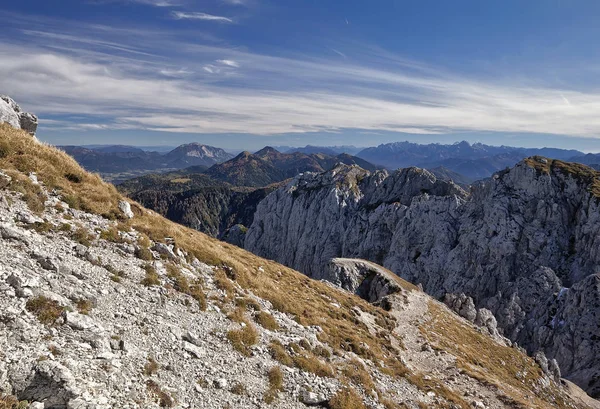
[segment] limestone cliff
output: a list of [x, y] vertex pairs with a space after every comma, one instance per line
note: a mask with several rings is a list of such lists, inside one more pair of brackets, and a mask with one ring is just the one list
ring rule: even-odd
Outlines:
[[448, 293], [463, 293], [472, 298], [478, 308], [485, 308], [493, 312], [503, 335], [525, 347], [531, 354], [540, 350], [559, 363], [562, 373], [596, 396], [600, 395], [600, 327], [597, 320], [600, 313], [599, 239], [600, 235], [599, 174], [590, 167], [535, 157], [524, 160], [511, 169], [497, 174], [490, 180], [476, 184], [469, 193], [452, 183], [438, 180], [428, 171], [410, 167], [390, 174], [384, 171], [370, 173], [357, 167], [341, 166], [327, 173], [301, 175], [284, 187], [274, 192], [259, 204], [253, 223], [246, 234], [245, 248], [259, 255], [276, 260], [311, 276], [318, 276], [333, 257], [358, 257], [377, 262], [409, 281], [422, 284], [425, 290], [439, 299]]

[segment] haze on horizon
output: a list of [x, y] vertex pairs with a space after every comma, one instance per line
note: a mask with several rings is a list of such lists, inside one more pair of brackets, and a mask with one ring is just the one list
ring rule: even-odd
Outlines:
[[254, 150], [264, 146], [345, 145], [370, 146], [396, 141], [453, 143], [462, 140], [489, 144], [531, 147], [547, 146], [600, 152], [600, 62], [593, 41], [599, 34], [600, 2], [590, 1], [531, 0], [438, 2], [380, 1], [369, 5], [361, 1], [189, 0], [69, 0], [54, 2], [26, 0], [0, 5], [0, 93], [10, 95], [40, 117], [39, 138], [54, 144], [90, 144], [175, 145], [195, 141], [225, 148]]

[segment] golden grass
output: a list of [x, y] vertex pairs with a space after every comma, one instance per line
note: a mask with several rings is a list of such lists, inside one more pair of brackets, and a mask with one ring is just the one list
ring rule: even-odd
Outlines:
[[265, 393], [263, 399], [267, 403], [272, 403], [276, 400], [278, 396], [278, 392], [283, 391], [283, 386], [284, 376], [281, 368], [277, 367], [272, 367], [268, 372], [269, 387]]
[[144, 375], [149, 376], [156, 374], [160, 368], [160, 366], [157, 361], [153, 358], [149, 357], [147, 362], [144, 366], [143, 373]]
[[294, 362], [290, 355], [280, 341], [276, 340], [272, 340], [269, 345], [270, 355], [271, 353], [272, 358], [286, 366], [292, 367], [294, 364]]
[[245, 356], [250, 356], [251, 352], [250, 347], [254, 345], [258, 342], [258, 334], [255, 328], [251, 325], [247, 324], [247, 325], [240, 329], [235, 330], [231, 330], [227, 332], [227, 337], [231, 343], [234, 348]]
[[[65, 197], [74, 197], [78, 199], [72, 203], [75, 208], [103, 215], [119, 215], [118, 204], [120, 196], [115, 187], [102, 181], [98, 175], [87, 173], [79, 166], [75, 160], [65, 153], [51, 146], [38, 143], [24, 132], [13, 128], [7, 124], [0, 124], [0, 169], [19, 171], [23, 173], [36, 172], [49, 190], [56, 189]], [[72, 175], [79, 175], [74, 179]]]
[[321, 377], [334, 377], [335, 374], [331, 366], [323, 362], [312, 354], [300, 354], [292, 357], [295, 366], [304, 371], [313, 373]]
[[146, 273], [145, 272], [145, 277], [142, 279], [141, 284], [145, 286], [156, 286], [160, 285], [160, 280], [155, 268], [150, 264], [145, 264], [143, 267]]
[[[457, 357], [457, 364], [462, 371], [482, 384], [495, 386], [508, 398], [515, 402], [524, 404], [528, 407], [540, 409], [551, 408], [566, 408], [565, 399], [561, 392], [555, 389], [541, 387], [541, 381], [542, 376], [541, 369], [530, 357], [518, 352], [513, 348], [498, 344], [452, 314], [436, 302], [431, 301], [429, 305], [429, 313], [431, 318], [420, 327], [421, 332], [435, 348], [441, 349], [452, 354]], [[411, 381], [418, 384], [419, 379], [414, 375]]]
[[338, 390], [338, 392], [330, 399], [329, 404], [330, 409], [366, 409], [366, 408], [360, 395], [353, 389], [349, 387], [343, 387]]
[[75, 303], [75, 305], [79, 313], [86, 315], [88, 315], [91, 311], [93, 307], [93, 304], [91, 300], [85, 299], [78, 299]]
[[264, 328], [272, 331], [276, 331], [280, 329], [280, 326], [272, 315], [264, 311], [260, 311], [254, 317], [256, 322]]
[[28, 406], [28, 402], [24, 401], [19, 401], [16, 396], [10, 395], [0, 395], [0, 409], [26, 409]]
[[29, 299], [26, 304], [26, 309], [35, 315], [42, 324], [51, 325], [59, 318], [65, 309], [65, 308], [56, 301], [43, 296], [37, 296], [37, 297]]

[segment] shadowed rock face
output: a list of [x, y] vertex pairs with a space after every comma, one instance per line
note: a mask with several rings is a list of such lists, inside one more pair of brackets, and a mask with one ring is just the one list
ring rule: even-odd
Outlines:
[[422, 284], [427, 292], [437, 297], [450, 293], [463, 293], [472, 298], [476, 307], [493, 311], [503, 335], [527, 348], [530, 354], [542, 349], [550, 359], [558, 360], [563, 374], [597, 397], [600, 393], [600, 329], [597, 322], [600, 311], [600, 253], [597, 239], [600, 235], [600, 214], [596, 172], [583, 166], [540, 158], [531, 158], [474, 186], [469, 194], [451, 182], [438, 181], [432, 173], [414, 168], [403, 169], [393, 173], [381, 172], [370, 173], [357, 167], [341, 166], [329, 172], [299, 176], [286, 186], [274, 192], [259, 204], [253, 223], [246, 234], [245, 248], [259, 255], [279, 261], [317, 278], [333, 257], [365, 258], [382, 265], [409, 281]]
[[314, 278], [328, 281], [348, 291], [356, 294], [367, 301], [373, 303], [380, 303], [386, 296], [401, 292], [403, 289], [391, 272], [371, 262], [365, 260], [355, 259], [335, 258], [330, 261], [325, 268], [315, 275]]
[[36, 115], [29, 113], [23, 112], [18, 104], [11, 98], [4, 95], [0, 95], [0, 122], [6, 122], [18, 129], [22, 129], [26, 131], [31, 135], [35, 135], [38, 124], [38, 119]]

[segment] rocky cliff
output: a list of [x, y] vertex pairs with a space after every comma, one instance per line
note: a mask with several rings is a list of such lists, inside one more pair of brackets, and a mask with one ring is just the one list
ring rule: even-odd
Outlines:
[[[23, 132], [0, 123], [0, 373], [0, 407], [14, 409], [205, 408], [210, 409], [271, 407], [284, 408], [325, 407], [333, 409], [466, 408], [598, 408], [597, 404], [572, 385], [556, 380], [547, 369], [515, 348], [499, 343], [413, 286], [365, 261], [343, 260], [332, 274], [356, 276], [366, 290], [359, 295], [386, 295], [385, 309], [328, 283], [316, 281], [286, 267], [171, 222], [120, 195], [115, 188], [83, 170], [63, 152], [40, 143]], [[394, 291], [378, 291], [387, 287], [393, 282]]]
[[473, 299], [476, 306], [493, 312], [503, 335], [525, 347], [531, 354], [541, 350], [559, 363], [562, 373], [596, 396], [600, 396], [600, 288], [598, 238], [600, 234], [600, 176], [592, 168], [534, 156], [521, 162], [512, 169], [498, 173], [491, 180], [477, 184], [469, 194], [452, 183], [438, 180], [429, 172], [415, 168], [403, 169], [391, 174], [382, 171], [370, 173], [356, 167], [341, 166], [327, 173], [302, 175], [261, 201], [245, 239], [245, 248], [259, 255], [276, 260], [312, 276], [318, 276], [333, 257], [360, 257], [379, 263], [411, 282], [422, 284], [425, 291], [438, 298], [451, 294], [463, 293]]
[[22, 129], [34, 136], [38, 125], [38, 119], [36, 115], [22, 111], [19, 105], [11, 98], [4, 95], [0, 95], [0, 123], [4, 122], [9, 123], [13, 128]]

